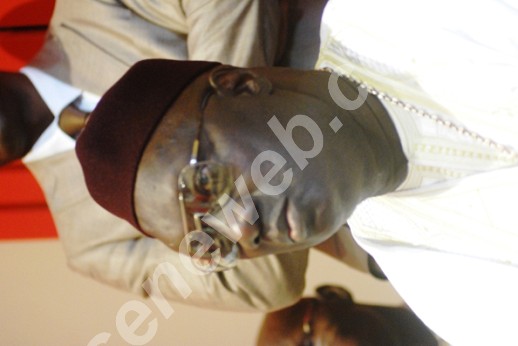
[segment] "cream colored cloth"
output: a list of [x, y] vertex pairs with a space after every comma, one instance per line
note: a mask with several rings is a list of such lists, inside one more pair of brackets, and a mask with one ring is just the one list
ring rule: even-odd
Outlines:
[[141, 17], [150, 22], [186, 37], [188, 60], [199, 60], [218, 61], [239, 66], [264, 66], [273, 64], [277, 49], [279, 30], [279, 10], [278, 1], [244, 0], [185, 0], [163, 1], [133, 0], [120, 1]]
[[131, 65], [140, 60], [154, 58], [213, 60], [240, 66], [271, 65], [274, 61], [277, 46], [279, 9], [277, 1], [243, 0], [165, 0], [153, 1], [131, 0], [57, 0], [50, 28], [50, 36], [42, 51], [32, 64], [65, 82], [100, 96], [123, 75]]
[[[477, 197], [471, 193], [465, 196], [453, 195], [449, 192], [467, 177], [483, 173], [488, 181], [493, 180], [491, 172], [518, 165], [518, 59], [510, 60], [511, 53], [518, 57], [518, 44], [512, 44], [514, 38], [518, 38], [518, 12], [506, 11], [505, 1], [487, 0], [470, 6], [470, 17], [466, 14], [459, 20], [452, 14], [436, 23], [434, 15], [446, 8], [460, 16], [460, 0], [451, 6], [441, 2], [426, 6], [416, 6], [409, 1], [401, 0], [388, 6], [372, 0], [369, 5], [362, 3], [345, 12], [344, 4], [332, 1], [326, 8], [323, 25], [322, 48], [317, 68], [328, 67], [362, 81], [378, 90], [456, 124], [461, 128], [478, 133], [483, 137], [510, 148], [513, 156], [445, 126], [419, 116], [398, 106], [384, 102], [395, 124], [409, 163], [409, 175], [396, 192], [380, 197], [370, 199], [358, 207], [350, 222], [357, 224], [353, 232], [359, 237], [411, 243], [440, 250], [467, 249], [477, 233], [477, 237], [485, 236], [487, 244], [508, 244], [510, 234], [515, 234], [518, 247], [518, 234], [514, 231], [513, 217], [492, 216], [495, 208], [484, 207], [489, 197]], [[429, 186], [434, 186], [435, 206], [440, 194], [442, 209], [457, 210], [459, 205], [480, 206], [467, 208], [463, 214], [474, 216], [462, 218], [462, 226], [446, 228], [444, 217], [436, 227], [418, 227], [407, 221], [410, 217], [400, 217], [406, 208], [405, 214], [415, 215], [414, 208], [403, 206], [397, 211], [376, 205], [396, 205], [413, 198], [411, 205], [424, 195], [429, 195]], [[469, 26], [481, 14], [491, 14], [510, 27], [502, 25], [498, 41], [479, 34], [478, 26]], [[518, 258], [514, 255], [502, 256], [500, 249], [484, 250], [483, 241], [477, 247], [474, 243], [470, 252], [489, 259], [518, 264]], [[437, 219], [437, 210], [432, 207], [428, 213], [425, 202], [419, 206], [420, 219]], [[366, 223], [371, 217], [362, 218], [361, 214], [378, 215], [381, 209], [387, 210], [387, 214], [375, 221]], [[414, 15], [408, 16], [390, 8], [408, 8]], [[472, 78], [461, 79], [467, 75], [467, 66], [473, 68]], [[480, 227], [487, 227], [492, 232], [479, 232]], [[506, 199], [513, 195], [507, 193], [499, 197]], [[384, 11], [395, 16], [379, 15]], [[471, 94], [466, 90], [482, 89]]]
[[[52, 156], [43, 161], [31, 162], [27, 164], [43, 189], [70, 267], [76, 271], [112, 286], [146, 295], [142, 285], [145, 280], [152, 277], [159, 265], [166, 263], [178, 272], [180, 279], [171, 280], [164, 276], [160, 281], [160, 290], [166, 299], [207, 308], [242, 311], [266, 311], [286, 306], [296, 302], [303, 292], [308, 251], [275, 256], [271, 255], [252, 260], [240, 260], [236, 268], [225, 272], [206, 275], [195, 275], [183, 265], [178, 254], [159, 241], [145, 236], [136, 230], [125, 221], [112, 215], [96, 204], [89, 195], [85, 186], [80, 166], [74, 150]], [[185, 298], [179, 288], [184, 287], [183, 282], [187, 283], [190, 293]]]
[[[516, 154], [510, 155], [443, 125], [427, 120], [390, 103], [384, 102], [396, 126], [409, 162], [409, 175], [397, 192], [367, 200], [358, 206], [349, 222], [355, 238], [377, 261], [394, 286], [413, 310], [436, 332], [454, 345], [517, 344], [513, 325], [518, 307], [518, 217], [516, 211], [518, 204], [518, 162]], [[323, 18], [321, 52], [317, 68], [330, 67], [342, 74], [351, 76], [378, 90], [455, 124], [459, 127], [505, 147], [514, 153], [518, 150], [518, 9], [515, 2], [501, 0], [416, 2], [407, 0], [383, 1], [332, 1], [328, 3]]]

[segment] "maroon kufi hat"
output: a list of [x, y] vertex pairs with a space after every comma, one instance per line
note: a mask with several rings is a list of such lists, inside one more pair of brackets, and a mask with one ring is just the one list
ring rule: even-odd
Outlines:
[[140, 160], [145, 148], [155, 129], [166, 112], [185, 88], [200, 75], [219, 64], [214, 62], [192, 61], [180, 61], [156, 59], [138, 62], [115, 84], [107, 91], [91, 114], [85, 127], [77, 141], [76, 150], [84, 174], [87, 187], [94, 200], [110, 212], [126, 220], [142, 232], [135, 213], [133, 197], [135, 181]]

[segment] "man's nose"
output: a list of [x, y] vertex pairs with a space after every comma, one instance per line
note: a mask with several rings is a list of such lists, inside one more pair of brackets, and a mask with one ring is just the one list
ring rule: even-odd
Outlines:
[[235, 200], [231, 198], [221, 205], [222, 207], [204, 216], [203, 220], [212, 227], [221, 232], [228, 238], [234, 242], [238, 242], [242, 248], [253, 250], [258, 248], [261, 242], [261, 217], [253, 197], [249, 195], [241, 200]]
[[[239, 219], [239, 226], [241, 233], [241, 238], [238, 240], [241, 246], [246, 249], [253, 250], [258, 249], [265, 240], [266, 231], [265, 224], [271, 217], [271, 211], [275, 201], [270, 198], [265, 198], [265, 196], [255, 194], [252, 198], [255, 210], [257, 212], [258, 218], [253, 221], [255, 222], [248, 222], [253, 219], [248, 214]], [[252, 212], [249, 207], [248, 213]]]
[[260, 245], [262, 240], [261, 237], [261, 229], [260, 218], [253, 223], [250, 223], [245, 220], [241, 219], [239, 222], [239, 226], [241, 233], [241, 237], [239, 240], [239, 244], [245, 249], [253, 250], [257, 249]]

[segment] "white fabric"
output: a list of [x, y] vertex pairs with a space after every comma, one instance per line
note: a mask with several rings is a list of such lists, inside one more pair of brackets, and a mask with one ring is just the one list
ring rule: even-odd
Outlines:
[[64, 83], [59, 80], [36, 68], [29, 66], [27, 66], [20, 69], [21, 73], [27, 76], [56, 119], [62, 111], [66, 107], [81, 95], [81, 90]]
[[54, 116], [54, 120], [41, 135], [28, 153], [21, 160], [26, 164], [30, 162], [44, 159], [55, 154], [75, 148], [75, 141], [58, 127], [59, 116], [65, 107], [76, 101], [79, 109], [86, 112], [91, 112], [99, 100], [98, 96], [88, 93], [62, 82], [42, 71], [34, 67], [26, 66], [19, 71], [28, 77]]
[[50, 110], [54, 117], [53, 121], [41, 135], [28, 153], [22, 158], [22, 162], [26, 163], [43, 159], [53, 154], [71, 149], [75, 147], [75, 141], [66, 134], [59, 128], [58, 123], [59, 115], [64, 108], [80, 96], [81, 91], [62, 82], [35, 68], [28, 66], [21, 69], [20, 72], [28, 77]]
[[516, 325], [516, 313], [518, 306], [516, 295], [518, 287], [518, 268], [454, 254], [442, 253], [404, 246], [378, 246], [361, 241], [361, 245], [373, 245], [369, 248], [378, 262], [383, 263], [383, 269], [394, 287], [412, 309], [429, 327], [452, 345], [481, 346], [493, 345], [503, 346], [517, 344]]
[[[399, 191], [362, 202], [348, 222], [358, 243], [374, 256], [396, 289], [427, 325], [447, 341], [455, 345], [504, 345], [517, 343], [512, 321], [516, 321], [512, 314], [518, 311], [518, 220], [514, 209], [518, 203], [518, 170], [516, 159], [463, 136], [385, 103], [395, 123], [409, 161], [409, 175]], [[463, 1], [440, 0], [426, 3], [407, 0], [386, 1], [372, 0], [360, 1], [330, 0], [324, 13], [321, 36], [322, 46], [317, 68], [330, 67], [341, 73], [349, 75], [387, 94], [398, 98], [512, 149], [518, 148], [518, 9], [515, 3], [495, 0]]]
[[386, 101], [381, 101], [391, 116], [400, 138], [404, 153], [408, 160], [408, 174], [404, 182], [398, 187], [398, 191], [408, 190], [431, 185], [445, 180], [462, 178], [474, 174], [512, 166], [518, 164], [518, 156], [512, 156], [466, 134], [461, 134], [455, 129], [441, 124], [436, 121], [419, 116], [410, 111]]

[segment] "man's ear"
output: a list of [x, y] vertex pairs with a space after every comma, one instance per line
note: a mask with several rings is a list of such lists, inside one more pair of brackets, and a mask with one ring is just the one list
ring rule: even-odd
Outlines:
[[247, 69], [235, 67], [227, 65], [220, 65], [211, 72], [209, 79], [211, 85], [219, 96], [234, 96], [242, 94], [256, 95], [272, 93], [272, 85], [270, 81], [263, 76], [260, 76]]

